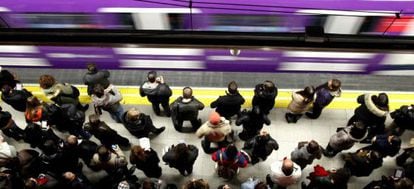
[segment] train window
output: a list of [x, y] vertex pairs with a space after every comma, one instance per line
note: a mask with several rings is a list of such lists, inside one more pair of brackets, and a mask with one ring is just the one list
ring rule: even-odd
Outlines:
[[74, 28], [81, 29], [100, 28], [99, 24], [96, 23], [95, 15], [85, 14], [13, 14], [12, 17], [19, 20], [23, 20], [26, 26], [24, 27], [33, 28]]
[[258, 32], [304, 32], [306, 26], [313, 25], [311, 26], [319, 25], [323, 25], [326, 18], [322, 16], [293, 15], [211, 15], [209, 19], [208, 28], [209, 30], [228, 31], [235, 31]]
[[[134, 22], [131, 14], [129, 13], [118, 13], [116, 14], [117, 20], [117, 24], [116, 22], [115, 27], [110, 27], [110, 29], [134, 29]], [[113, 15], [115, 14], [111, 14], [109, 15]]]

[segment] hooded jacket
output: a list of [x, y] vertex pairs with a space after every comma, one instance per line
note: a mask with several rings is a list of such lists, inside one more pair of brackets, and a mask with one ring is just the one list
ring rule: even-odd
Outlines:
[[217, 141], [209, 141], [212, 142], [220, 142], [224, 140], [225, 140], [226, 136], [231, 133], [231, 126], [229, 122], [229, 121], [222, 117], [219, 123], [220, 124], [215, 125], [210, 123], [210, 121], [208, 121], [201, 126], [196, 132], [196, 136], [200, 138], [204, 136], [209, 134], [214, 131], [214, 132], [218, 132], [223, 134], [222, 138], [221, 136]]
[[357, 98], [357, 102], [361, 105], [355, 109], [354, 114], [356, 118], [356, 120], [361, 121], [367, 126], [372, 126], [374, 125], [379, 126], [384, 125], [385, 119], [386, 121], [386, 116], [388, 112], [380, 109], [376, 106], [372, 100], [372, 94], [363, 94], [365, 95], [361, 95]]

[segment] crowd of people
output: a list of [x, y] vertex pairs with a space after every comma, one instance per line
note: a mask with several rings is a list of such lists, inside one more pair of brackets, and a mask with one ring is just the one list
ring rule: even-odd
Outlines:
[[[151, 140], [154, 135], [160, 135], [167, 128], [155, 126], [150, 116], [136, 108], [131, 108], [125, 111], [121, 103], [123, 97], [119, 90], [110, 81], [110, 72], [98, 69], [95, 64], [89, 64], [82, 80], [92, 101], [94, 114], [84, 115], [89, 105], [82, 105], [79, 100], [80, 92], [75, 86], [58, 81], [51, 75], [40, 75], [39, 84], [45, 95], [51, 101], [44, 102], [23, 87], [15, 75], [6, 70], [0, 71], [1, 100], [17, 111], [24, 113], [26, 125], [18, 127], [10, 112], [0, 109], [0, 128], [3, 135], [0, 135], [0, 188], [31, 188], [116, 189], [138, 188], [151, 189], [169, 188], [200, 189], [210, 188], [207, 179], [190, 179], [182, 187], [160, 181], [163, 171], [159, 164], [162, 159], [169, 167], [177, 169], [180, 175], [187, 176], [192, 174], [195, 162], [200, 153], [196, 145], [181, 141], [165, 148], [161, 153], [151, 148]], [[310, 182], [301, 184], [303, 189], [318, 189], [347, 188], [348, 181], [352, 176], [357, 177], [369, 176], [374, 170], [382, 166], [384, 157], [396, 157], [397, 166], [395, 175], [384, 175], [381, 180], [371, 182], [365, 188], [404, 189], [413, 188], [414, 164], [409, 158], [414, 158], [414, 148], [401, 149], [401, 136], [405, 130], [413, 130], [414, 116], [414, 105], [404, 106], [391, 112], [388, 106], [389, 100], [386, 93], [360, 95], [356, 100], [360, 105], [356, 108], [353, 116], [330, 139], [324, 147], [314, 139], [299, 142], [296, 148], [282, 160], [270, 163], [270, 171], [265, 179], [250, 178], [239, 186], [243, 189], [282, 189], [297, 184], [302, 176], [302, 170], [324, 156], [330, 159], [345, 150], [351, 149], [355, 143], [366, 143], [366, 146], [352, 153], [341, 153], [345, 166], [327, 169], [320, 165], [313, 166], [313, 171], [307, 178]], [[211, 154], [211, 159], [216, 165], [216, 174], [228, 181], [236, 177], [241, 169], [265, 160], [280, 147], [276, 141], [263, 126], [272, 124], [268, 116], [275, 106], [278, 90], [275, 84], [268, 80], [255, 86], [251, 108], [241, 110], [245, 100], [238, 90], [236, 81], [230, 81], [225, 95], [219, 97], [209, 105], [216, 110], [210, 113], [207, 121], [203, 122], [199, 117], [199, 113], [206, 106], [193, 95], [192, 87], [183, 87], [182, 95], [169, 104], [172, 91], [162, 76], [158, 76], [155, 71], [150, 71], [137, 93], [151, 102], [154, 113], [158, 116], [170, 117], [172, 125], [177, 132], [193, 133], [201, 139], [202, 153]], [[287, 123], [294, 124], [304, 115], [311, 119], [318, 119], [324, 110], [335, 98], [341, 96], [341, 80], [332, 79], [317, 87], [307, 86], [302, 90], [293, 92], [285, 117]], [[110, 123], [100, 120], [102, 110], [108, 112], [114, 122], [122, 124], [134, 136], [140, 140], [139, 144], [131, 144], [130, 140], [110, 127]], [[84, 174], [84, 165], [94, 171], [105, 171], [108, 175], [97, 182], [91, 182]], [[10, 138], [30, 144], [31, 148], [19, 150], [9, 143]], [[147, 178], [138, 178], [134, 173], [135, 169], [142, 171]], [[385, 125], [385, 120], [388, 113], [394, 120], [391, 125]], [[232, 125], [233, 120], [236, 126], [242, 126], [242, 132], [236, 132]], [[59, 137], [55, 131], [68, 133], [66, 138]], [[235, 144], [237, 140], [243, 142], [243, 147], [239, 150]], [[218, 189], [230, 189], [229, 184], [222, 184]], [[184, 121], [189, 121], [192, 127], [188, 128], [183, 126]], [[125, 151], [130, 151], [129, 158], [125, 156]], [[90, 137], [94, 137], [100, 142], [94, 142]]]

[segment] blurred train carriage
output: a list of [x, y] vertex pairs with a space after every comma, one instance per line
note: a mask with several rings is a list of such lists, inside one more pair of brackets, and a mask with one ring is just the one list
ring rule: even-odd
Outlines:
[[[304, 33], [306, 26], [323, 26], [325, 33], [359, 35], [384, 35], [413, 36], [414, 32], [413, 2], [409, 1], [369, 1], [363, 0], [329, 1], [320, 0], [310, 1], [283, 1], [261, 0], [241, 0], [234, 2], [215, 0], [110, 0], [105, 1], [91, 0], [53, 1], [45, 0], [0, 1], [0, 28], [35, 28], [137, 30], [184, 30], [207, 31], [268, 32]], [[116, 48], [37, 46], [0, 46], [0, 65], [22, 67], [84, 68], [87, 62], [97, 62], [101, 68], [114, 69], [157, 69], [180, 70], [220, 71], [279, 72], [323, 72], [377, 74], [413, 74], [414, 67], [407, 62], [413, 55], [404, 53], [336, 52], [306, 51], [271, 49], [264, 48], [243, 50], [239, 56], [231, 56], [228, 49], [222, 49], [148, 48], [139, 46]]]

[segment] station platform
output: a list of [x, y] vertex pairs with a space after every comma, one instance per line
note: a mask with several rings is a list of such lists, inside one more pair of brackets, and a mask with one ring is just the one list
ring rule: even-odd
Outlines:
[[[271, 122], [271, 126], [263, 126], [279, 144], [279, 150], [273, 152], [265, 162], [261, 162], [253, 166], [250, 165], [246, 168], [241, 169], [237, 177], [230, 181], [219, 178], [215, 172], [215, 163], [211, 160], [211, 156], [202, 152], [200, 140], [192, 133], [179, 133], [173, 128], [171, 118], [155, 116], [150, 106], [144, 105], [124, 105], [124, 109], [126, 110], [132, 107], [136, 107], [146, 114], [150, 115], [156, 127], [166, 126], [166, 130], [159, 135], [151, 139], [151, 146], [158, 154], [161, 159], [163, 148], [179, 142], [179, 140], [183, 140], [196, 146], [199, 148], [199, 155], [195, 163], [193, 173], [186, 177], [181, 176], [177, 170], [169, 167], [161, 161], [160, 165], [163, 169], [163, 173], [161, 179], [164, 184], [169, 183], [175, 183], [180, 187], [182, 183], [193, 178], [202, 178], [208, 180], [211, 188], [217, 188], [219, 185], [227, 183], [235, 189], [240, 188], [240, 184], [245, 181], [250, 177], [254, 177], [264, 180], [266, 175], [270, 173], [270, 164], [289, 156], [300, 141], [308, 141], [314, 139], [323, 147], [327, 146], [330, 136], [336, 132], [337, 127], [342, 127], [346, 125], [347, 121], [353, 114], [353, 109], [326, 109], [318, 120], [313, 120], [303, 117], [295, 124], [289, 124], [285, 121], [284, 116], [286, 108], [274, 108], [269, 115]], [[373, 180], [380, 180], [382, 175], [392, 175], [396, 167], [395, 158], [385, 158], [382, 167], [373, 171], [369, 177], [351, 177], [348, 186], [349, 189], [360, 189]], [[328, 158], [324, 157], [320, 160], [315, 160], [313, 164], [306, 167], [303, 171], [301, 181], [310, 182], [306, 178], [313, 169], [314, 165], [319, 164], [328, 169], [332, 168], [337, 169], [343, 167], [343, 163], [340, 153], [335, 158]], [[108, 113], [104, 112], [102, 118], [110, 127], [116, 130], [122, 135], [128, 138], [132, 145], [139, 144], [138, 139], [130, 134], [122, 125], [114, 122], [110, 117]], [[25, 121], [23, 113], [15, 111], [5, 103], [0, 104], [6, 111], [10, 111], [19, 126], [25, 128]], [[105, 176], [106, 172], [93, 172], [84, 165], [84, 172], [89, 179], [93, 182]], [[18, 150], [30, 148], [28, 144], [8, 138], [6, 140], [11, 144], [15, 145]], [[414, 132], [406, 131], [402, 137], [403, 144], [403, 148], [407, 146], [410, 138], [414, 137]], [[199, 113], [203, 122], [207, 121], [209, 113], [213, 110], [207, 107]], [[344, 152], [353, 152], [367, 145], [368, 144], [356, 144], [353, 148]], [[139, 178], [145, 178], [141, 170], [136, 170], [135, 173]], [[236, 132], [241, 131], [241, 127], [235, 126], [233, 120], [232, 127]], [[295, 185], [288, 188], [290, 189], [300, 189], [300, 182]], [[243, 141], [238, 140], [236, 144], [240, 149], [243, 145]], [[93, 114], [92, 108], [89, 108], [85, 115]], [[60, 137], [64, 137], [69, 134], [57, 132]], [[184, 122], [184, 126], [190, 127], [190, 122]], [[129, 158], [130, 152], [127, 150], [125, 152]], [[91, 139], [97, 142], [96, 137]], [[390, 123], [391, 119], [386, 122]]]

